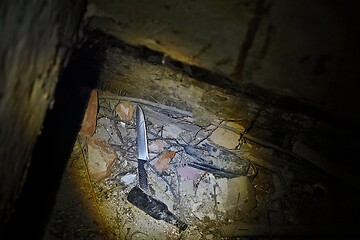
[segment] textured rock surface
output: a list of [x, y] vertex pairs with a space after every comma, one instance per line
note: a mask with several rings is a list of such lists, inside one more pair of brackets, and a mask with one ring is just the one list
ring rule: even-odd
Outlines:
[[236, 123], [232, 122], [225, 122], [217, 128], [210, 136], [210, 140], [216, 144], [229, 149], [234, 149], [239, 145], [240, 135], [244, 133], [246, 129], [242, 126]]
[[252, 184], [246, 176], [239, 176], [241, 177], [233, 178], [228, 180], [228, 192], [230, 193], [227, 197], [226, 210], [232, 213], [236, 212], [237, 211], [243, 211], [248, 212], [254, 209], [256, 206], [255, 190]]
[[107, 177], [111, 174], [111, 170], [114, 163], [117, 158], [115, 151], [111, 147], [105, 140], [98, 138], [94, 138], [90, 137], [87, 141], [88, 147], [88, 158], [87, 163], [90, 176], [95, 180], [99, 180], [103, 179]]
[[169, 165], [170, 161], [174, 158], [175, 152], [173, 151], [164, 151], [159, 157], [156, 162], [155, 165], [157, 169], [161, 172], [162, 172], [166, 171], [169, 167]]
[[46, 1], [42, 0], [28, 1], [9, 1], [5, 0], [0, 3], [0, 54], [0, 145], [0, 224], [1, 228], [8, 217], [13, 203], [21, 189], [29, 163], [32, 150], [38, 135], [40, 134], [46, 111], [53, 105], [53, 94], [60, 70], [66, 61], [67, 54], [74, 41], [74, 34], [78, 29], [85, 2], [81, 0], [73, 1]]
[[86, 136], [90, 136], [94, 133], [96, 126], [98, 106], [98, 102], [97, 91], [95, 90], [93, 90], [90, 95], [87, 108], [85, 112], [82, 124], [80, 131], [80, 133]]
[[120, 118], [120, 119], [126, 123], [128, 123], [133, 119], [135, 111], [135, 107], [131, 102], [127, 101], [120, 103], [115, 107], [116, 112]]
[[[238, 51], [242, 40], [247, 30], [247, 25], [251, 19], [251, 14], [254, 3], [243, 4], [233, 0], [229, 1], [204, 0], [196, 1], [171, 1], [163, 0], [150, 2], [144, 1], [105, 1], [91, 0], [92, 10], [96, 9], [96, 11], [91, 13], [100, 16], [104, 16], [107, 18], [96, 18], [92, 20], [93, 26], [101, 28], [134, 45], [144, 45], [152, 49], [163, 52], [170, 57], [195, 65], [211, 69], [215, 71], [226, 73], [231, 73], [236, 66]], [[116, 21], [106, 21], [110, 17]], [[222, 14], [224, 12], [228, 13], [226, 17]]]

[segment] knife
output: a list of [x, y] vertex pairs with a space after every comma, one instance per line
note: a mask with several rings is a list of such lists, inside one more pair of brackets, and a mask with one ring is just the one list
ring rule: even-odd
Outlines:
[[145, 168], [145, 162], [146, 164], [149, 159], [148, 150], [147, 140], [146, 129], [146, 125], [144, 115], [142, 108], [138, 105], [137, 104], [136, 115], [136, 126], [137, 134], [138, 160], [138, 169], [139, 187], [145, 191], [147, 191], [148, 187], [148, 177]]
[[177, 227], [183, 231], [187, 228], [187, 224], [178, 218], [171, 212], [169, 210], [166, 204], [157, 199], [154, 198], [146, 193], [148, 188], [148, 177], [144, 165], [149, 160], [147, 140], [146, 131], [146, 127], [144, 115], [142, 108], [138, 104], [136, 111], [136, 123], [137, 135], [138, 157], [138, 169], [139, 187], [136, 186], [132, 188], [127, 197], [128, 201], [152, 217], [158, 220], [163, 220]]

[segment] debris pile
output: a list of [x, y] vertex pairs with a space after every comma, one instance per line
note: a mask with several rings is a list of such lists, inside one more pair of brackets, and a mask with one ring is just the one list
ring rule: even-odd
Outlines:
[[[301, 211], [296, 200], [289, 192], [288, 186], [292, 185], [294, 181], [293, 172], [276, 164], [266, 160], [261, 156], [273, 156], [273, 151], [260, 148], [244, 141], [245, 128], [241, 126], [240, 121], [215, 119], [205, 126], [197, 123], [191, 112], [145, 100], [101, 93], [97, 95], [92, 93], [87, 112], [97, 112], [96, 119], [87, 117], [87, 121], [97, 121], [88, 123], [84, 122], [82, 126], [96, 126], [93, 132], [81, 130], [73, 153], [73, 159], [82, 155], [85, 160], [92, 186], [99, 203], [112, 216], [107, 223], [112, 228], [117, 228], [121, 236], [140, 233], [148, 238], [158, 236], [160, 230], [164, 236], [172, 235], [176, 238], [181, 235], [187, 239], [200, 239], [200, 235], [207, 234], [206, 238], [241, 236], [253, 236], [260, 232], [264, 235], [268, 234], [266, 226], [272, 225], [281, 231], [282, 227], [301, 223]], [[149, 159], [145, 165], [148, 178], [148, 187], [144, 192], [139, 189], [136, 118], [135, 113], [138, 104], [143, 110], [146, 124]], [[167, 212], [166, 218], [157, 212], [150, 212], [154, 210]], [[148, 202], [156, 203], [156, 206], [146, 206]], [[270, 213], [277, 217], [270, 218]], [[240, 232], [240, 226], [245, 226]], [[143, 196], [142, 200], [137, 196]]]
[[[88, 125], [96, 125], [96, 129], [91, 136], [80, 131], [80, 136], [86, 135], [80, 139], [86, 142], [84, 152], [89, 172], [92, 179], [97, 181], [102, 180], [103, 184], [123, 184], [123, 191], [126, 195], [138, 183], [136, 167], [137, 168], [135, 113], [136, 105], [140, 104], [144, 110], [146, 122], [148, 139], [148, 146], [150, 159], [145, 167], [148, 173], [149, 181], [149, 195], [163, 202], [177, 216], [191, 225], [203, 220], [216, 221], [217, 225], [234, 219], [234, 208], [249, 212], [256, 206], [255, 191], [249, 179], [255, 172], [254, 166], [230, 150], [239, 145], [239, 139], [240, 135], [229, 130], [219, 127], [224, 121], [218, 120], [207, 126], [195, 125], [192, 113], [163, 105], [138, 99], [132, 99], [110, 95], [106, 96], [99, 95], [99, 107], [91, 97], [87, 112], [94, 112], [94, 108], [98, 107], [96, 122]], [[224, 126], [235, 126], [228, 123]]]

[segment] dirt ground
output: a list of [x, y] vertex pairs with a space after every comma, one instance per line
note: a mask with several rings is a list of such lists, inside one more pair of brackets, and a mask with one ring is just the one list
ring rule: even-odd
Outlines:
[[[333, 163], [339, 154], [336, 144], [328, 135], [341, 136], [341, 131], [334, 131], [333, 125], [318, 120], [299, 107], [295, 109], [288, 108], [285, 100], [250, 86], [235, 84], [220, 76], [186, 64], [177, 62], [161, 54], [143, 48], [131, 46], [97, 32], [89, 32], [73, 56], [73, 62], [79, 70], [95, 72], [98, 79], [96, 88], [97, 96], [96, 128], [94, 134], [86, 136], [80, 133], [66, 168], [44, 239], [224, 239], [315, 238], [343, 237], [350, 233], [358, 221], [355, 213], [359, 212], [356, 183], [347, 170]], [[139, 106], [143, 108], [146, 120], [150, 159], [146, 166], [149, 182], [149, 189], [146, 194], [164, 203], [170, 212], [188, 226], [184, 231], [165, 221], [155, 219], [127, 200], [129, 192], [138, 185], [135, 114], [122, 111], [117, 107], [127, 103], [129, 108]], [[96, 152], [90, 142], [100, 140], [105, 144]], [[116, 156], [108, 163], [103, 159], [105, 148], [110, 150], [109, 156]], [[214, 167], [205, 169], [198, 166], [199, 162]], [[350, 160], [344, 155], [344, 163]]]

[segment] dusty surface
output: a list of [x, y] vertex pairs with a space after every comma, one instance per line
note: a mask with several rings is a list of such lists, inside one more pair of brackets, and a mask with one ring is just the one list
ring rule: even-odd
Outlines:
[[[107, 141], [117, 153], [117, 159], [108, 178], [97, 181], [91, 178], [87, 170], [88, 160], [85, 141], [80, 136], [66, 170], [51, 220], [48, 225], [45, 239], [227, 239], [239, 237], [304, 236], [342, 236], [352, 233], [358, 211], [356, 193], [358, 189], [345, 166], [336, 165], [338, 171], [334, 171], [334, 158], [340, 154], [326, 134], [329, 128], [335, 136], [341, 136], [341, 132], [335, 131], [329, 123], [322, 122], [301, 112], [282, 108], [277, 105], [281, 101], [275, 97], [268, 101], [261, 92], [254, 96], [238, 86], [216, 81], [219, 76], [164, 58], [159, 54], [140, 48], [131, 47], [112, 39], [94, 35], [92, 40], [83, 43], [82, 48], [75, 56], [79, 58], [79, 69], [95, 69], [99, 76], [98, 90], [99, 94], [99, 106], [97, 128], [94, 135]], [[123, 121], [116, 112], [116, 106], [129, 100], [134, 105], [139, 104], [144, 108], [152, 159], [146, 166], [149, 176], [150, 187], [147, 194], [162, 201], [180, 219], [188, 224], [188, 228], [182, 232], [176, 227], [161, 220], [155, 220], [127, 201], [127, 194], [137, 183], [136, 158], [136, 134], [133, 118]], [[194, 168], [194, 151], [188, 147], [197, 148], [205, 159], [211, 159], [215, 165], [230, 169], [239, 175], [218, 176], [212, 172]], [[240, 164], [232, 165], [230, 152], [241, 159]], [[351, 162], [349, 155], [343, 154], [343, 162]], [[247, 171], [241, 171], [244, 162], [248, 166]], [[215, 155], [223, 148], [226, 155]], [[325, 160], [327, 164], [322, 164], [318, 159]]]
[[270, 1], [229, 0], [225, 1], [209, 0], [155, 1], [139, 0], [135, 2], [126, 0], [110, 1], [89, 0], [87, 17], [91, 17], [89, 26], [94, 29], [99, 29], [133, 45], [140, 45], [162, 52], [175, 59], [219, 73], [240, 82], [249, 82], [285, 95], [298, 98], [315, 105], [319, 108], [340, 118], [346, 117], [348, 122], [352, 122], [355, 126], [360, 118], [356, 108], [352, 103], [359, 101], [356, 84], [360, 74], [357, 64], [358, 37], [352, 27], [359, 24], [355, 5], [339, 1], [326, 2], [319, 0], [294, 3], [282, 0]]
[[[164, 0], [153, 2], [139, 1], [135, 3], [131, 1], [95, 1], [89, 1], [88, 12], [88, 16], [94, 15], [96, 17], [91, 20], [91, 27], [101, 29], [116, 36], [133, 45], [143, 45], [160, 52], [164, 52], [171, 57], [194, 65], [199, 66], [229, 75], [231, 74], [236, 66], [241, 44], [246, 34], [248, 24], [251, 19], [251, 13], [256, 4], [247, 2], [231, 1], [226, 2], [209, 0], [191, 1], [179, 1], [171, 2]], [[138, 11], [138, 9], [144, 9], [144, 11]], [[206, 27], [211, 25], [211, 29]], [[226, 11], [227, 15], [223, 15]]]

